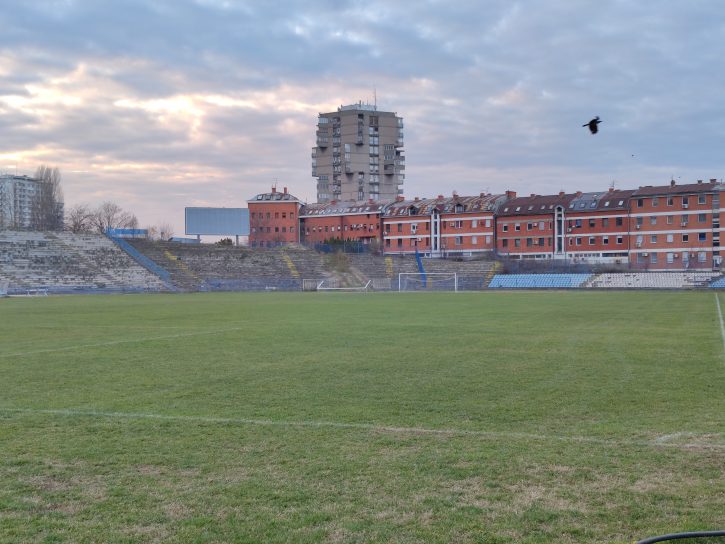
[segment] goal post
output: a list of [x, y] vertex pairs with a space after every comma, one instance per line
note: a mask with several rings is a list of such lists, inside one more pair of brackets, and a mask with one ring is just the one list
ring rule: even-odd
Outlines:
[[457, 273], [453, 272], [447, 273], [442, 273], [399, 273], [398, 278], [398, 288], [399, 292], [408, 291], [458, 291], [458, 280]]

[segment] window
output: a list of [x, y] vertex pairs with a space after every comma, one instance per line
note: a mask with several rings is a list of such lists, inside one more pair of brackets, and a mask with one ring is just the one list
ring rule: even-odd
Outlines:
[[282, 212], [282, 218], [285, 219], [286, 219], [286, 212]]
[[477, 228], [478, 224], [477, 220], [472, 220], [471, 223], [471, 227], [473, 228]]
[[502, 227], [502, 232], [508, 232], [508, 226], [507, 224], [503, 224]]
[[578, 246], [582, 244], [582, 238], [580, 237], [576, 237], [576, 245]]
[[595, 245], [596, 243], [596, 238], [592, 236], [593, 237], [589, 237], [588, 241], [589, 245]]
[[402, 223], [398, 223], [397, 226], [397, 231], [398, 233], [402, 233], [403, 231], [403, 227]]
[[526, 247], [532, 247], [533, 245], [533, 239], [531, 238], [527, 238], [526, 241]]
[[594, 219], [589, 219], [588, 225], [589, 223], [589, 228], [594, 228], [596, 225], [596, 220]]
[[477, 238], [478, 237], [475, 236], [471, 237], [471, 243], [472, 245], [476, 245], [477, 243]]
[[650, 261], [652, 264], [656, 264], [657, 262], [657, 253], [652, 252], [651, 254], [650, 252]]
[[455, 239], [455, 245], [462, 245], [463, 241], [463, 237], [461, 236], [456, 236]]
[[286, 227], [284, 226], [280, 229], [282, 229], [282, 232], [286, 232]]
[[608, 227], [609, 225], [609, 219], [607, 218], [602, 218], [602, 227]]
[[645, 261], [645, 257], [642, 253], [638, 253], [637, 256], [637, 262], [640, 263], [644, 263]]
[[485, 227], [490, 228], [491, 226], [491, 219], [486, 219], [485, 222]]
[[623, 218], [621, 217], [617, 217], [615, 220], [615, 225], [618, 226], [622, 226], [623, 224]]
[[652, 244], [656, 244], [657, 242], [657, 235], [651, 235], [650, 237], [650, 241]]
[[705, 252], [699, 252], [698, 255], [698, 260], [701, 264], [702, 263], [706, 262], [707, 258], [707, 253]]
[[667, 197], [667, 206], [674, 206], [673, 197]]
[[528, 224], [527, 222], [527, 231], [530, 231], [534, 229], [534, 223], [529, 222]]
[[637, 200], [637, 207], [640, 208], [644, 207], [644, 199], [641, 198]]
[[643, 243], [643, 236], [641, 235], [637, 235], [635, 243], [636, 245], [636, 247], [641, 247], [641, 246]]
[[652, 200], [652, 207], [657, 207], [658, 205], [658, 197], [653, 197]]
[[686, 226], [688, 224], [689, 220], [689, 216], [685, 215], [684, 215], [682, 216], [681, 217], [681, 224], [682, 226]]
[[643, 217], [637, 217], [636, 220], [636, 225], [637, 227], [641, 227], [643, 223]]
[[[279, 227], [274, 227], [274, 232], [277, 232], [275, 233], [279, 232]], [[327, 228], [326, 229], [327, 231]]]
[[698, 216], [698, 222], [701, 223], [705, 223], [707, 220], [706, 214], [704, 213], [699, 213]]
[[698, 241], [706, 241], [707, 239], [707, 233], [703, 232], [699, 232], [701, 233], [698, 233]]
[[682, 234], [682, 242], [687, 243], [689, 242], [689, 234]]
[[581, 228], [582, 226], [582, 220], [580, 219], [576, 219], [575, 223], [575, 227], [577, 228]]
[[492, 237], [490, 236], [486, 236], [485, 239], [485, 244], [490, 245], [492, 240]]
[[463, 226], [463, 221], [461, 220], [456, 220], [454, 223], [455, 228], [457, 229], [461, 229]]
[[689, 199], [687, 196], [683, 196], [682, 199], [682, 206], [683, 208], [687, 208], [689, 204]]
[[616, 241], [617, 244], [619, 245], [623, 244], [623, 237], [621, 236], [617, 236]]
[[520, 223], [515, 223], [514, 228], [515, 226], [515, 231], [519, 231], [521, 230], [521, 226]]
[[545, 223], [542, 221], [540, 221], [539, 224], [539, 230], [541, 231], [545, 230]]
[[508, 239], [503, 239], [502, 242], [502, 247], [508, 247]]
[[275, 217], [276, 219], [279, 218], [279, 212], [275, 212]]
[[706, 195], [702, 194], [698, 196], [698, 204], [706, 204]]
[[545, 242], [543, 237], [540, 237], [538, 241], [538, 245], [542, 247], [543, 247]]
[[674, 216], [670, 215], [668, 215], [666, 219], [666, 223], [669, 224], [673, 224], [674, 222]]
[[608, 236], [604, 236], [603, 235], [602, 240], [603, 245], [608, 245], [609, 243], [609, 241]]
[[254, 219], [255, 217], [255, 212], [251, 212], [251, 218]]
[[388, 238], [386, 238], [385, 241], [386, 247], [390, 247], [391, 243], [391, 240]]
[[516, 238], [518, 239], [514, 239], [514, 246], [518, 248], [519, 247], [521, 246], [521, 242], [520, 239]]
[[657, 221], [657, 217], [655, 216], [651, 216], [650, 219], [650, 225], [656, 225]]
[[674, 241], [674, 235], [672, 234], [667, 234], [666, 239], [667, 243], [673, 243]]
[[667, 253], [666, 260], [666, 261], [668, 264], [672, 264], [674, 261], [674, 253]]
[[252, 227], [251, 230], [252, 233], [256, 233], [256, 228], [254, 227]]
[[398, 248], [402, 248], [403, 239], [399, 239], [398, 238], [397, 243]]

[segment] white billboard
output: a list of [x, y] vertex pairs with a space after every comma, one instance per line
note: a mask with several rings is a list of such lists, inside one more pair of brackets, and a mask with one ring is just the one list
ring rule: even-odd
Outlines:
[[250, 231], [249, 218], [249, 212], [247, 208], [222, 208], [200, 207], [185, 207], [185, 234], [190, 235], [213, 235], [220, 236], [225, 235], [248, 236]]

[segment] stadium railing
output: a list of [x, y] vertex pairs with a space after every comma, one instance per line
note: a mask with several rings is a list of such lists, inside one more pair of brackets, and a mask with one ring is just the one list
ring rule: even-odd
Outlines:
[[171, 290], [175, 290], [170, 273], [149, 258], [142, 254], [132, 246], [122, 239], [111, 235], [107, 233], [107, 237], [142, 266], [162, 279], [166, 285]]

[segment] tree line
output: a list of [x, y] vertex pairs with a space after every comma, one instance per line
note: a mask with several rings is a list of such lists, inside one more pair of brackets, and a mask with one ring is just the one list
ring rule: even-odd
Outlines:
[[[61, 186], [61, 173], [59, 168], [42, 165], [35, 172], [34, 178], [41, 182], [32, 204], [31, 213], [31, 229], [42, 231], [52, 231], [65, 230], [75, 233], [104, 233], [109, 229], [139, 229], [139, 222], [136, 216], [112, 201], [105, 201], [95, 206], [85, 203], [78, 203], [64, 210], [63, 194]], [[170, 239], [173, 235], [173, 228], [168, 224], [162, 224], [158, 226], [150, 226], [146, 227], [149, 237], [155, 239]]]

